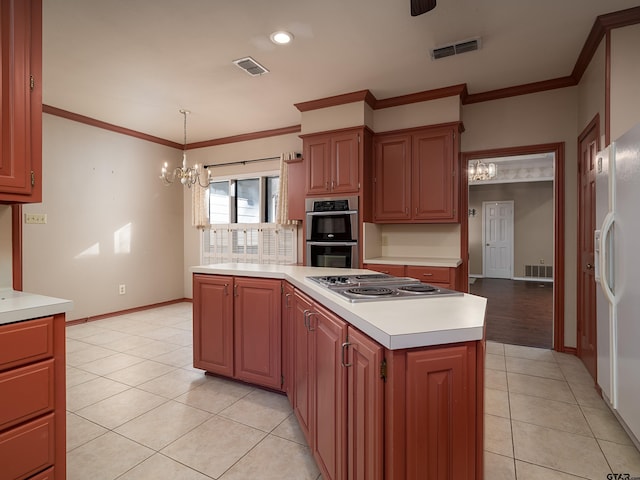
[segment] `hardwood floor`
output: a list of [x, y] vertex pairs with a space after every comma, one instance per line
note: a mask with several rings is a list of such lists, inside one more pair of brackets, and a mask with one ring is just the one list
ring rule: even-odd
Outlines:
[[553, 282], [515, 281], [504, 279], [477, 278], [469, 287], [470, 293], [487, 298], [486, 329], [487, 340], [503, 343], [553, 349], [552, 333], [553, 329]]

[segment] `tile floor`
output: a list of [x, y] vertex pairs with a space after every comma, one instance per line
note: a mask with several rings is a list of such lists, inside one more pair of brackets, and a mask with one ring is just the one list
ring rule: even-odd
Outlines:
[[[206, 375], [192, 367], [191, 304], [183, 303], [67, 327], [67, 444], [68, 480], [174, 480], [319, 479], [320, 475], [285, 396]], [[485, 480], [536, 480], [607, 479], [607, 473], [616, 472], [640, 476], [640, 455], [595, 391], [588, 375], [576, 357], [534, 348], [488, 343], [486, 369]]]

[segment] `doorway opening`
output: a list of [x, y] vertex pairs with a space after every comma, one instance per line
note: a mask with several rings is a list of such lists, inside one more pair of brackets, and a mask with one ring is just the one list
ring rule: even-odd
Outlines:
[[[471, 182], [468, 175], [462, 174], [461, 210], [468, 212], [461, 220], [462, 274], [470, 280], [469, 291], [488, 298], [487, 338], [496, 337], [496, 341], [564, 350], [564, 143], [515, 147], [462, 153], [462, 165], [465, 172], [478, 160], [493, 165], [497, 173], [494, 178]], [[510, 237], [508, 221], [512, 214], [513, 230]], [[492, 204], [502, 209], [485, 210]], [[497, 322], [490, 321], [490, 313]], [[502, 332], [494, 325], [502, 325]], [[487, 216], [495, 217], [490, 222]]]

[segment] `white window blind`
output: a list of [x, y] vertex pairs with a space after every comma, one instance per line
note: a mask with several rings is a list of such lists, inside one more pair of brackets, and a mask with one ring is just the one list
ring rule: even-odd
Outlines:
[[256, 263], [279, 264], [295, 264], [297, 260], [297, 227], [293, 225], [279, 225], [271, 223], [255, 224], [257, 223], [237, 224], [222, 224], [214, 225], [203, 231], [203, 264], [228, 263]]

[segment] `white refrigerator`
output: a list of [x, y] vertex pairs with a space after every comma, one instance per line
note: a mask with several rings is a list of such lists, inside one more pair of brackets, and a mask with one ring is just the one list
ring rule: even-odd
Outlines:
[[597, 371], [598, 383], [611, 407], [633, 436], [637, 446], [640, 438], [640, 123], [597, 155], [596, 160], [596, 223], [597, 229], [594, 233], [595, 265], [595, 277], [600, 287], [596, 289], [597, 315]]

